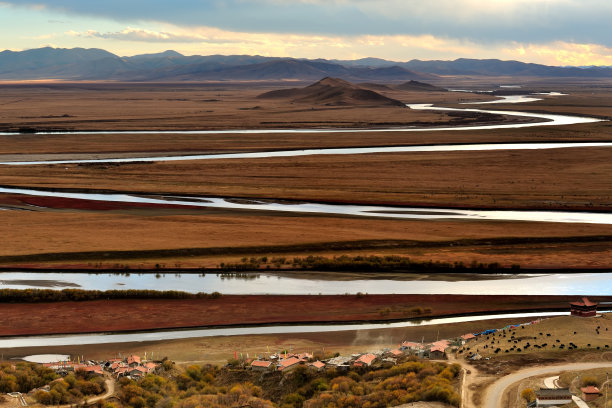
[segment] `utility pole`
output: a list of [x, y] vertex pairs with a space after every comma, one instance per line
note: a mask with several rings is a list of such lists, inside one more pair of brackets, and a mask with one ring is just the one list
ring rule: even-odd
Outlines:
[[608, 388], [609, 376], [607, 371], [606, 374], [606, 379], [607, 377], [605, 384], [606, 388], [605, 395], [605, 402], [604, 407], [607, 408], [608, 406]]

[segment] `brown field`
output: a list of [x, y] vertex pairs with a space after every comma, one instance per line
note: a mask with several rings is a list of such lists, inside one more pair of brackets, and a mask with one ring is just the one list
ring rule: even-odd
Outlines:
[[[0, 218], [5, 232], [0, 259], [3, 265], [37, 266], [50, 262], [59, 268], [92, 266], [101, 262], [101, 267], [112, 267], [116, 264], [129, 265], [133, 268], [150, 268], [159, 263], [174, 267], [177, 263], [184, 267], [214, 267], [223, 262], [236, 262], [244, 256], [278, 255], [288, 257], [316, 254], [327, 256], [354, 254], [404, 255], [419, 260], [461, 261], [468, 264], [474, 261], [489, 263], [498, 262], [506, 266], [518, 264], [525, 268], [604, 268], [610, 266], [612, 257], [611, 228], [605, 225], [582, 224], [442, 221], [406, 221], [317, 216], [311, 217], [253, 212], [232, 212], [213, 210], [131, 208], [120, 210], [91, 211], [75, 210], [33, 211], [0, 211]], [[543, 242], [532, 242], [532, 238], [543, 238]], [[80, 252], [90, 252], [81, 256], [75, 256]], [[152, 251], [143, 254], [135, 251]]]
[[[537, 298], [526, 296], [411, 295], [365, 295], [354, 294], [341, 296], [314, 295], [225, 295], [217, 299], [187, 299], [173, 300], [153, 299], [105, 300], [74, 302], [36, 303], [0, 303], [0, 313], [3, 317], [0, 336], [44, 334], [107, 332], [177, 328], [301, 322], [343, 322], [403, 319], [489, 312], [545, 310], [567, 309], [570, 301], [576, 300], [576, 296], [542, 296]], [[596, 301], [612, 300], [612, 297], [592, 297]]]
[[[604, 225], [501, 222], [408, 221], [180, 208], [153, 208], [3, 196], [0, 206], [34, 211], [0, 211], [4, 240], [0, 253], [4, 264], [82, 265], [91, 262], [118, 262], [135, 267], [162, 262], [191, 266], [211, 266], [279, 246], [270, 254], [400, 254], [423, 260], [496, 262], [539, 268], [572, 267], [610, 267], [612, 227]], [[464, 152], [343, 156], [318, 156], [253, 160], [222, 160], [112, 165], [0, 166], [1, 184], [28, 187], [96, 189], [150, 193], [172, 193], [349, 203], [385, 204], [436, 207], [606, 211], [612, 210], [611, 153], [606, 147], [531, 151]], [[128, 129], [210, 129], [292, 127], [342, 127], [428, 125], [492, 120], [486, 117], [452, 117], [444, 113], [417, 111], [397, 107], [329, 106], [284, 103], [255, 97], [268, 90], [305, 85], [289, 83], [196, 84], [123, 84], [81, 83], [17, 84], [0, 84], [0, 128], [74, 129], [85, 130]], [[322, 147], [527, 141], [610, 141], [610, 121], [583, 125], [485, 131], [314, 134], [118, 135], [23, 135], [0, 136], [0, 160], [14, 159], [226, 152]], [[531, 82], [527, 86], [536, 91], [563, 91], [571, 94], [526, 104], [474, 105], [483, 108], [547, 111], [612, 117], [612, 101], [608, 82], [565, 81], [561, 83]], [[492, 96], [449, 92], [389, 92], [385, 95], [410, 103], [434, 103], [450, 105], [470, 100], [488, 100]], [[177, 250], [165, 255], [150, 254], [140, 258], [113, 251]], [[110, 252], [103, 255], [70, 260], [70, 255], [54, 255], [77, 252]], [[216, 248], [217, 256], [204, 252], [186, 257], [181, 249]], [[469, 79], [461, 79], [452, 87], [473, 86]], [[481, 241], [456, 245], [456, 241], [473, 238]], [[379, 242], [365, 247], [354, 242], [363, 240]], [[15, 262], [6, 256], [33, 255]], [[496, 82], [494, 78], [480, 83], [485, 89]], [[525, 241], [503, 242], [507, 238], [519, 238]], [[390, 244], [388, 240], [401, 240], [404, 244]], [[51, 252], [55, 257], [36, 257]], [[545, 239], [537, 243], [526, 238]]]
[[453, 338], [472, 331], [481, 331], [492, 328], [503, 327], [509, 324], [522, 322], [515, 319], [495, 319], [484, 321], [427, 326], [369, 330], [357, 330], [334, 332], [232, 336], [172, 340], [153, 342], [136, 342], [112, 344], [29, 347], [5, 349], [1, 350], [5, 358], [19, 357], [31, 354], [49, 353], [84, 354], [86, 359], [103, 359], [119, 354], [126, 355], [133, 354], [144, 355], [145, 351], [149, 354], [153, 352], [156, 359], [166, 356], [174, 361], [186, 363], [200, 362], [214, 364], [223, 364], [234, 357], [234, 351], [252, 355], [267, 355], [268, 349], [273, 352], [290, 348], [294, 351], [305, 352], [323, 352], [327, 355], [337, 352], [344, 354], [357, 353], [395, 347], [404, 340], [432, 342], [438, 339]]
[[[280, 88], [307, 85], [303, 83], [258, 83], [176, 84], [80, 83], [18, 84], [0, 84], [2, 91], [0, 103], [3, 107], [0, 117], [0, 128], [7, 130], [21, 128], [79, 130], [165, 130], [263, 128], [328, 127], [396, 126], [424, 123], [446, 122], [451, 119], [443, 113], [417, 112], [401, 107], [375, 107], [361, 106], [357, 108], [319, 105], [314, 107], [303, 104], [256, 98], [262, 93]], [[407, 102], [425, 103], [435, 99], [450, 103], [469, 100], [480, 100], [483, 96], [441, 93], [436, 96], [415, 92], [394, 92], [393, 96]]]

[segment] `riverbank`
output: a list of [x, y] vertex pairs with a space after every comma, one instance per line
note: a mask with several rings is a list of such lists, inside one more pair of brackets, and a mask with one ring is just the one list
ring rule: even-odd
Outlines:
[[[336, 296], [320, 295], [227, 295], [216, 298], [196, 299], [120, 299], [71, 302], [37, 303], [0, 303], [0, 314], [4, 316], [0, 332], [1, 336], [114, 332], [214, 326], [219, 327], [230, 326], [272, 324], [393, 321], [409, 319], [427, 319], [433, 317], [502, 312], [522, 312], [568, 310], [568, 302], [577, 300], [576, 296], [517, 296], [421, 295], [376, 295], [357, 294]], [[612, 301], [612, 296], [593, 296], [594, 301]]]
[[425, 326], [363, 330], [352, 330], [329, 332], [268, 334], [251, 334], [236, 336], [224, 336], [155, 341], [148, 341], [143, 337], [142, 341], [118, 343], [31, 347], [5, 348], [1, 350], [5, 359], [22, 357], [37, 354], [57, 354], [82, 355], [87, 359], [102, 359], [112, 355], [142, 355], [153, 352], [156, 358], [167, 357], [178, 363], [185, 364], [201, 363], [222, 365], [234, 357], [235, 350], [246, 355], [263, 355], [281, 350], [287, 350], [315, 352], [321, 351], [325, 354], [333, 354], [337, 352], [344, 355], [379, 349], [397, 347], [403, 340], [431, 342], [444, 338], [453, 338], [469, 332], [475, 332], [520, 323], [529, 319], [506, 318], [481, 321]]

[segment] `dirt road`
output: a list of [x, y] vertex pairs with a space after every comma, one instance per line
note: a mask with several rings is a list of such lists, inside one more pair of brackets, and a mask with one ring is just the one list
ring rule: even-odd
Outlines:
[[598, 363], [593, 362], [589, 363], [572, 363], [530, 368], [518, 371], [510, 375], [504, 377], [493, 383], [485, 392], [483, 408], [498, 408], [502, 406], [502, 398], [506, 389], [514, 383], [530, 377], [541, 375], [557, 373], [569, 370], [586, 370], [599, 368], [612, 367], [612, 363], [608, 362], [604, 362]]

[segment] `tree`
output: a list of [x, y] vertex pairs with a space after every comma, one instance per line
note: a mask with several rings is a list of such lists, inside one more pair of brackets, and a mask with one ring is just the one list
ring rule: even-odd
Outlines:
[[593, 386], [597, 387], [598, 386], [598, 382], [596, 378], [592, 376], [587, 376], [582, 379], [582, 387]]
[[525, 388], [521, 393], [521, 396], [528, 404], [536, 399], [536, 395], [534, 390], [530, 388]]

